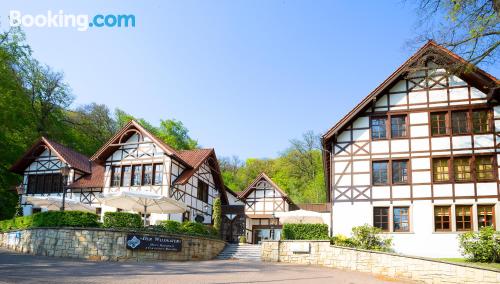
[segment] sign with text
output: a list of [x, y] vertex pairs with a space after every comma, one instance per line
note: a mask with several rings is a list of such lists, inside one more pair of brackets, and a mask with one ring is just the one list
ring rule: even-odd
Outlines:
[[179, 252], [182, 248], [182, 239], [176, 238], [156, 236], [148, 236], [135, 234], [127, 235], [126, 248], [133, 250], [146, 250], [169, 251], [174, 251]]

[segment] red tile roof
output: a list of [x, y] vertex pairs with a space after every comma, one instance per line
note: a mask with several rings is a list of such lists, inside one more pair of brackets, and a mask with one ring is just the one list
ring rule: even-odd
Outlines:
[[42, 136], [38, 141], [33, 144], [30, 148], [10, 169], [13, 172], [20, 174], [22, 174], [27, 167], [48, 147], [62, 162], [67, 163], [71, 167], [85, 173], [91, 173], [91, 165], [88, 157], [69, 148], [57, 142], [48, 139]]
[[185, 184], [198, 169], [205, 160], [213, 153], [214, 149], [196, 149], [192, 150], [186, 150], [178, 152], [180, 158], [190, 165], [191, 169], [186, 169], [175, 181], [176, 184]]
[[65, 146], [57, 142], [45, 138], [41, 138], [46, 140], [58, 154], [60, 154], [65, 161], [72, 167], [80, 170], [86, 173], [91, 173], [91, 164], [88, 157]]
[[92, 162], [92, 170], [91, 174], [84, 176], [68, 186], [68, 187], [72, 189], [95, 188], [103, 188], [104, 186], [104, 176], [105, 168], [101, 165], [98, 164], [94, 162]]

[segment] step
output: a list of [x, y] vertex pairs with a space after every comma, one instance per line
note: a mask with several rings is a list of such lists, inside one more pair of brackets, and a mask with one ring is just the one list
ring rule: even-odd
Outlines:
[[228, 244], [220, 254], [215, 259], [242, 259], [260, 261], [261, 253], [261, 245], [251, 245], [247, 244], [243, 245], [239, 244]]

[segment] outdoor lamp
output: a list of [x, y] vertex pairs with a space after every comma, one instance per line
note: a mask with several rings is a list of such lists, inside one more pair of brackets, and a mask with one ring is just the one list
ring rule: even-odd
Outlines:
[[60, 172], [63, 178], [63, 182], [62, 186], [63, 192], [62, 201], [62, 205], [60, 209], [62, 211], [66, 210], [65, 209], [65, 205], [66, 191], [67, 190], [66, 187], [68, 179], [69, 174], [71, 169], [70, 168], [67, 164], [64, 167], [60, 168]]

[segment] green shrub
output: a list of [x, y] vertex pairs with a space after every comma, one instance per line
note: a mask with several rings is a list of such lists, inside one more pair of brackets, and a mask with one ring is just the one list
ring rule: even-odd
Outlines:
[[98, 217], [99, 216], [93, 213], [78, 211], [49, 211], [32, 215], [32, 227], [99, 227]]
[[282, 235], [283, 239], [288, 240], [325, 240], [329, 239], [328, 232], [328, 226], [325, 224], [283, 224]]
[[213, 204], [213, 225], [218, 235], [218, 232], [220, 232], [222, 221], [221, 202], [220, 198], [216, 198]]
[[190, 235], [197, 235], [206, 236], [210, 235], [210, 233], [207, 227], [201, 223], [193, 222], [183, 222], [181, 226], [181, 232]]
[[161, 222], [159, 226], [155, 226], [156, 230], [160, 230], [162, 232], [177, 234], [181, 234], [197, 236], [214, 237], [218, 236], [218, 231], [212, 226], [208, 226], [200, 223], [194, 222], [187, 222], [181, 223], [177, 221], [170, 220], [166, 220]]
[[461, 250], [464, 257], [471, 261], [478, 262], [500, 262], [500, 232], [494, 230], [493, 227], [483, 227], [479, 233], [475, 232], [469, 232], [461, 234], [458, 237]]
[[355, 244], [352, 239], [346, 236], [340, 234], [333, 236], [330, 240], [332, 245], [348, 247], [350, 247], [354, 248], [355, 246]]
[[143, 226], [142, 218], [140, 214], [123, 212], [105, 212], [104, 216], [104, 220], [103, 227], [108, 228], [139, 228]]
[[170, 220], [166, 220], [161, 222], [161, 226], [163, 227], [165, 232], [178, 234], [182, 233], [181, 223], [177, 221]]
[[96, 214], [78, 211], [50, 211], [48, 212], [37, 213], [29, 216], [18, 217], [8, 220], [0, 221], [0, 230], [3, 231], [21, 229], [25, 229], [33, 227], [99, 227], [98, 217]]
[[352, 228], [352, 242], [356, 248], [364, 249], [368, 250], [387, 251], [391, 251], [392, 243], [392, 238], [388, 237], [382, 237], [381, 235], [382, 229], [378, 228], [365, 224], [365, 225]]
[[240, 236], [239, 237], [239, 243], [246, 243], [247, 242], [246, 237], [247, 236], [242, 236], [244, 235]]

